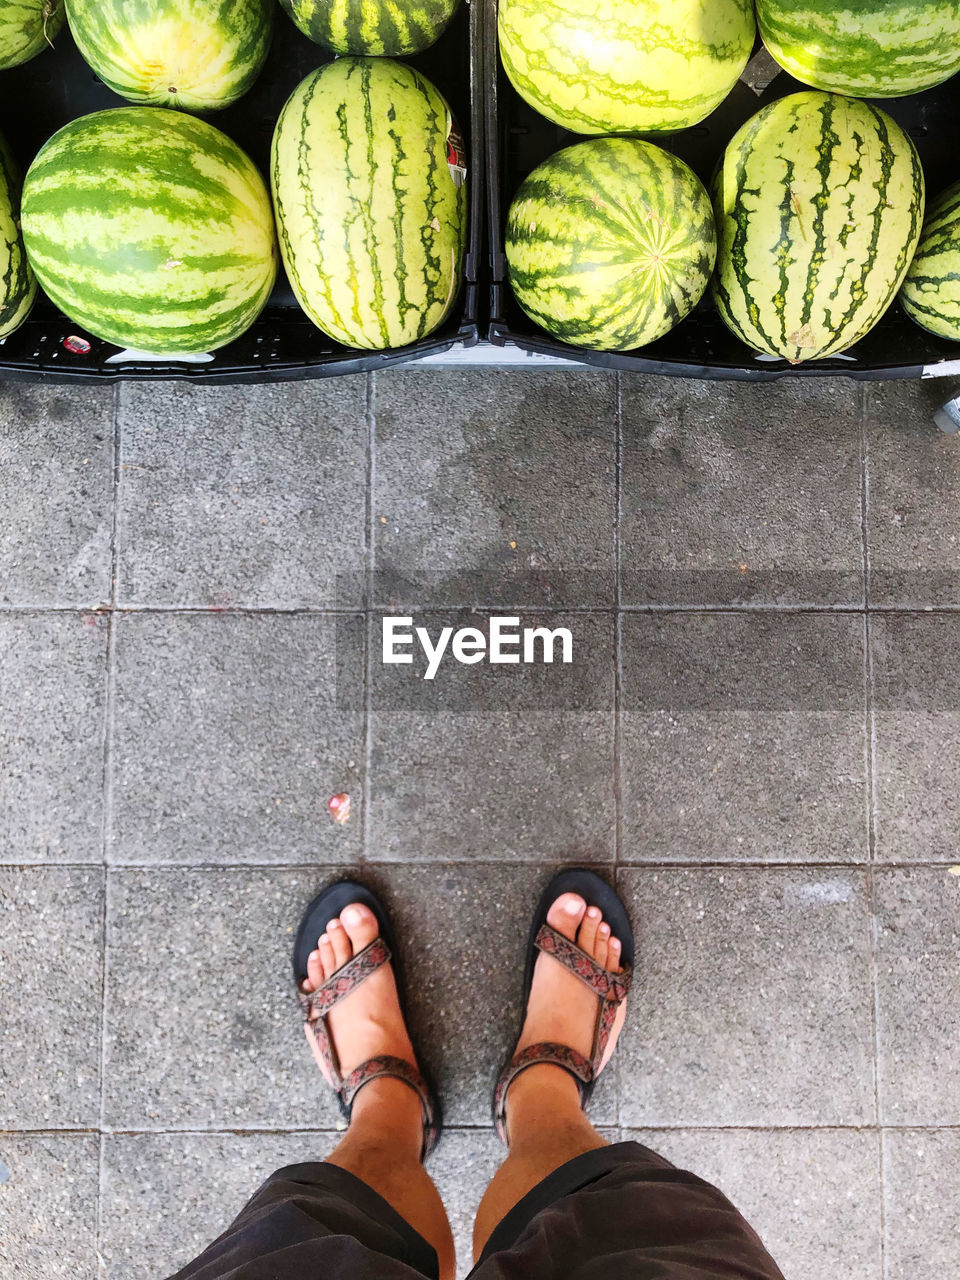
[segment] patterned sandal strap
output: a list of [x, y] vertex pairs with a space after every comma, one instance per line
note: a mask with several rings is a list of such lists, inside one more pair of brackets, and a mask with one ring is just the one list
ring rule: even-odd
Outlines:
[[378, 1078], [396, 1078], [409, 1085], [418, 1094], [421, 1104], [424, 1135], [421, 1160], [425, 1159], [434, 1148], [438, 1135], [438, 1130], [435, 1104], [431, 1090], [419, 1070], [405, 1060], [389, 1055], [383, 1055], [369, 1059], [358, 1067], [346, 1077], [338, 1093], [344, 1111], [349, 1118], [356, 1096], [363, 1087]]
[[298, 989], [297, 995], [304, 1021], [310, 1021], [328, 1014], [333, 1007], [349, 995], [367, 978], [390, 961], [391, 955], [388, 945], [382, 937], [378, 936], [366, 947], [355, 955], [319, 987], [312, 992], [306, 993]]
[[616, 1019], [618, 1007], [627, 997], [632, 979], [632, 969], [627, 965], [619, 975], [611, 973], [569, 939], [545, 923], [538, 932], [535, 943], [538, 949], [556, 959], [600, 998], [594, 1032], [590, 1061], [593, 1077], [599, 1074], [600, 1066]]
[[553, 957], [590, 988], [601, 1000], [613, 1002], [615, 1006], [623, 1002], [628, 995], [632, 979], [632, 970], [627, 965], [620, 974], [614, 974], [604, 968], [572, 941], [547, 924], [543, 923], [536, 937], [535, 945], [539, 950]]
[[580, 1053], [568, 1046], [552, 1042], [538, 1042], [523, 1049], [514, 1056], [499, 1078], [495, 1093], [495, 1118], [498, 1135], [506, 1145], [506, 1101], [508, 1089], [517, 1076], [528, 1067], [544, 1063], [558, 1066], [570, 1073], [576, 1080], [582, 1101], [585, 1093], [585, 1086], [591, 1084], [594, 1078], [593, 1064]]

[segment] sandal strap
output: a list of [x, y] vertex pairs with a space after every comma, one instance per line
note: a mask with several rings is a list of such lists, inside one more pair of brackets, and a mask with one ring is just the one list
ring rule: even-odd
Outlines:
[[576, 1079], [582, 1102], [586, 1091], [585, 1087], [593, 1083], [595, 1077], [593, 1064], [571, 1047], [554, 1042], [538, 1042], [516, 1053], [499, 1078], [495, 1093], [495, 1117], [498, 1134], [503, 1142], [507, 1143], [506, 1130], [506, 1100], [509, 1087], [519, 1074], [529, 1067], [543, 1063], [559, 1066]]
[[626, 965], [621, 973], [615, 974], [605, 969], [571, 940], [560, 933], [545, 922], [536, 935], [535, 945], [539, 950], [553, 957], [590, 988], [604, 1002], [611, 1001], [615, 1007], [625, 1000], [629, 992], [632, 979], [632, 970]]
[[370, 944], [355, 955], [319, 987], [307, 994], [298, 988], [297, 994], [304, 1021], [313, 1021], [318, 1015], [322, 1018], [338, 1003], [347, 997], [365, 980], [391, 959], [390, 949], [382, 936], [378, 936]]
[[382, 1055], [370, 1059], [359, 1066], [345, 1078], [337, 1093], [344, 1111], [349, 1118], [356, 1096], [363, 1087], [378, 1078], [397, 1078], [413, 1088], [420, 1099], [424, 1134], [421, 1161], [434, 1149], [438, 1135], [436, 1108], [432, 1092], [426, 1081], [418, 1069], [404, 1059], [388, 1055]]

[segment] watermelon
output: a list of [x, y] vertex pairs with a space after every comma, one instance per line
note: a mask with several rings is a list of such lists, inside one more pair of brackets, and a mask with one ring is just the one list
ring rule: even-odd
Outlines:
[[81, 53], [99, 77], [119, 95], [135, 103], [209, 110], [228, 106], [249, 89], [260, 72], [270, 46], [274, 0], [138, 0], [66, 0], [69, 25]]
[[26, 257], [20, 226], [20, 214], [22, 178], [19, 168], [4, 139], [0, 136], [0, 267], [2, 274], [0, 281], [0, 339], [16, 330], [26, 318], [36, 297], [37, 283]]
[[276, 273], [275, 239], [268, 193], [256, 167], [235, 143], [211, 125], [187, 115], [149, 107], [121, 107], [72, 120], [44, 145], [26, 174], [23, 193], [23, 234], [29, 259], [43, 288], [64, 313], [102, 340], [162, 355], [206, 352], [226, 344], [250, 326], [268, 298]]
[[325, 65], [303, 79], [283, 108], [273, 137], [272, 185], [282, 255], [293, 290], [307, 314], [326, 333], [345, 345], [370, 349], [404, 346], [433, 332], [447, 316], [459, 291], [466, 226], [463, 145], [447, 104], [431, 83], [409, 65], [382, 58], [343, 57]]
[[508, 214], [505, 243], [510, 280], [518, 302], [532, 319], [563, 341], [593, 348], [627, 350], [647, 344], [670, 330], [694, 308], [708, 286], [716, 255], [716, 237], [710, 200], [698, 177], [681, 161], [658, 147], [638, 139], [604, 137], [582, 142], [556, 153], [530, 174], [520, 187]]
[[826, 357], [845, 350], [869, 331], [890, 305], [906, 273], [919, 240], [924, 208], [924, 178], [914, 146], [896, 123], [880, 109], [854, 99], [813, 91], [792, 94], [763, 108], [738, 131], [725, 151], [714, 181], [714, 199], [720, 248], [713, 292], [721, 315], [733, 331], [752, 348], [796, 362]]
[[672, 132], [700, 122], [728, 96], [750, 57], [755, 37], [753, 0], [675, 0], [666, 6], [657, 0], [499, 0], [499, 52], [508, 77], [522, 97], [552, 122], [582, 134]]
[[458, 0], [280, 0], [296, 25], [312, 40], [339, 53], [396, 56], [419, 52], [431, 46], [445, 30], [457, 8]]
[[906, 277], [900, 296], [904, 308], [908, 315], [923, 327], [942, 337], [960, 342], [960, 181], [941, 194], [929, 207], [917, 251]]
[[797, 80], [820, 89], [856, 96], [887, 98], [915, 93], [938, 84], [960, 70], [960, 2], [954, 0], [756, 0], [760, 32], [771, 55]]
[[50, 46], [62, 27], [64, 20], [64, 0], [0, 0], [0, 69], [5, 69], [25, 63]]

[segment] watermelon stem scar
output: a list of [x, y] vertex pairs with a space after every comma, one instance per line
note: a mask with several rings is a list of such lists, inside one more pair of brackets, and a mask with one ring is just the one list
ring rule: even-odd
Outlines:
[[50, 47], [54, 48], [53, 42], [48, 33], [48, 25], [50, 20], [55, 14], [59, 0], [45, 0], [42, 8], [43, 26], [43, 34], [44, 38]]

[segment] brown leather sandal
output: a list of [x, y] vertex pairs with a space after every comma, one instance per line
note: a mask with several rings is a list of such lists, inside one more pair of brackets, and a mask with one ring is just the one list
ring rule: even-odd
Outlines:
[[[632, 979], [635, 950], [633, 931], [625, 906], [612, 888], [591, 870], [569, 869], [555, 876], [543, 894], [535, 914], [528, 943], [524, 996], [524, 1012], [528, 1003], [538, 951], [552, 956], [590, 988], [600, 998], [590, 1059], [569, 1046], [551, 1042], [538, 1042], [513, 1055], [501, 1073], [494, 1092], [493, 1110], [498, 1136], [506, 1143], [506, 1100], [509, 1086], [522, 1071], [536, 1064], [549, 1063], [567, 1070], [577, 1082], [581, 1104], [585, 1108], [592, 1094], [619, 1007], [628, 995]], [[590, 905], [599, 906], [613, 934], [621, 940], [621, 973], [613, 975], [573, 942], [546, 923], [546, 916], [556, 899], [566, 892], [578, 893]]]
[[[380, 1055], [367, 1060], [343, 1078], [327, 1022], [329, 1012], [383, 965], [392, 963], [402, 1011], [406, 1015], [404, 989], [395, 935], [389, 918], [379, 899], [367, 887], [353, 881], [342, 881], [328, 886], [311, 902], [303, 916], [293, 950], [293, 965], [297, 997], [303, 1019], [316, 1043], [344, 1116], [349, 1120], [355, 1098], [361, 1089], [375, 1079], [389, 1077], [401, 1079], [418, 1093], [422, 1108], [424, 1137], [421, 1159], [425, 1159], [436, 1146], [442, 1127], [441, 1107], [436, 1091], [421, 1071], [405, 1060], [389, 1055]], [[377, 916], [381, 934], [353, 957], [312, 993], [303, 992], [302, 985], [307, 976], [307, 960], [330, 921], [338, 917], [348, 905], [355, 902], [365, 905]]]

